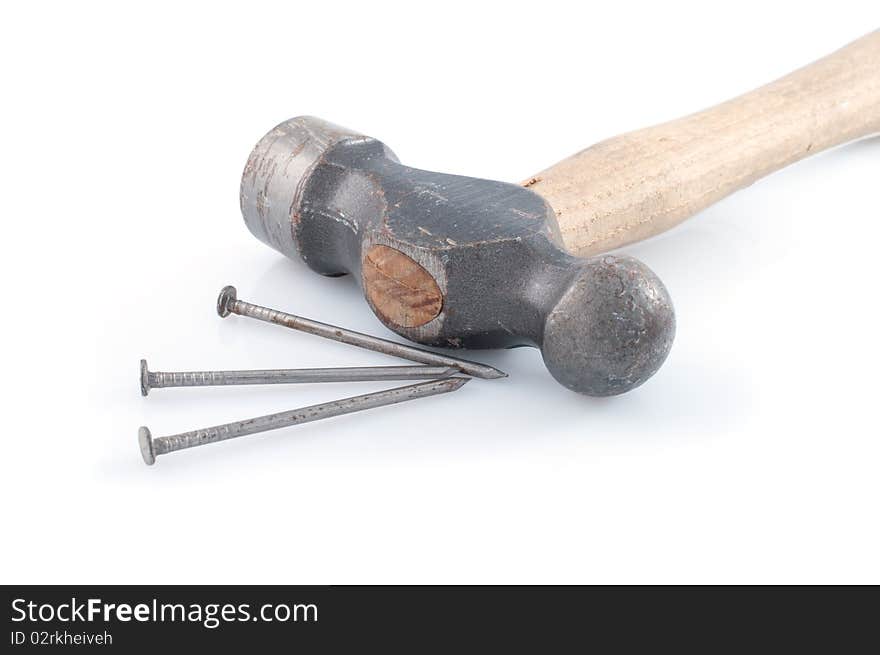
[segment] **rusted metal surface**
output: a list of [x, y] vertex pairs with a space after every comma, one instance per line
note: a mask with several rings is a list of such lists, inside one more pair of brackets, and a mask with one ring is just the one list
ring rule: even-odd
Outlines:
[[[539, 195], [522, 186], [421, 170], [400, 164], [389, 148], [376, 140], [314, 118], [302, 117], [280, 124], [257, 145], [242, 180], [242, 212], [249, 229], [259, 238], [289, 257], [301, 257], [313, 270], [326, 275], [352, 274], [366, 289], [366, 295], [381, 321], [398, 333], [420, 343], [444, 347], [489, 348], [523, 346], [541, 346], [548, 369], [558, 381], [577, 392], [602, 396], [625, 392], [643, 383], [661, 366], [672, 344], [675, 322], [671, 300], [661, 281], [639, 261], [624, 256], [604, 256], [593, 259], [575, 258], [564, 251], [553, 210]], [[440, 309], [433, 317], [409, 315], [396, 285], [371, 286], [368, 256], [379, 245], [403, 254], [428, 274], [441, 294]]]
[[485, 379], [495, 379], [507, 377], [506, 373], [488, 365], [458, 358], [383, 339], [277, 310], [257, 305], [238, 299], [235, 287], [226, 285], [220, 292], [217, 302], [217, 312], [223, 318], [232, 313], [279, 325], [332, 340], [427, 365], [452, 367], [468, 375]]
[[326, 368], [272, 369], [219, 371], [178, 371], [172, 372], [150, 371], [145, 360], [140, 361], [140, 387], [142, 396], [147, 396], [150, 390], [158, 388], [280, 384], [418, 380], [436, 379], [452, 376], [461, 372], [456, 368], [441, 366], [382, 366]]
[[152, 465], [159, 455], [261, 432], [283, 428], [305, 423], [455, 391], [470, 380], [465, 377], [452, 377], [333, 401], [278, 413], [157, 438], [153, 438], [149, 428], [142, 426], [138, 432], [138, 442], [145, 464]]

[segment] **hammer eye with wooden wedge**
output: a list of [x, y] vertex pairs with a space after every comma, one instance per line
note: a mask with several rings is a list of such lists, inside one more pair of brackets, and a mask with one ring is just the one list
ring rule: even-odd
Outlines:
[[540, 347], [549, 372], [566, 387], [591, 396], [619, 395], [640, 385], [658, 370], [670, 350], [675, 330], [674, 308], [664, 285], [650, 269], [631, 257], [603, 253], [661, 232], [737, 190], [789, 164], [830, 147], [880, 132], [880, 32], [874, 32], [822, 59], [768, 85], [717, 106], [674, 121], [612, 138], [575, 154], [518, 185], [426, 171], [403, 165], [382, 142], [313, 117], [294, 118], [278, 125], [259, 142], [248, 159], [241, 182], [241, 211], [253, 235], [288, 257], [301, 257], [313, 270], [326, 275], [352, 274], [359, 280], [370, 307], [386, 326], [408, 339], [427, 345], [457, 348]]

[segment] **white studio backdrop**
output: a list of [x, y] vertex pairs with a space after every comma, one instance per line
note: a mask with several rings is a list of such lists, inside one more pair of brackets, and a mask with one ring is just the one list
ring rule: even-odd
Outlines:
[[391, 583], [879, 582], [877, 372], [880, 140], [869, 139], [813, 157], [740, 192], [665, 235], [625, 249], [659, 273], [673, 296], [679, 321], [675, 345], [663, 369], [644, 386], [623, 397], [595, 400], [570, 393], [551, 380], [536, 349], [462, 353], [508, 371], [508, 380], [472, 383], [449, 395], [169, 455], [148, 469], [138, 454], [135, 431], [144, 423], [158, 436], [380, 389], [378, 384], [158, 390], [145, 400], [138, 394], [137, 365], [142, 356], [157, 370], [380, 365], [398, 361], [234, 316], [221, 322], [212, 305], [221, 286], [232, 283], [246, 299], [389, 338], [350, 278], [325, 279], [260, 244], [246, 231], [238, 211], [238, 179], [250, 149], [276, 122], [311, 113], [381, 139], [412, 166], [516, 182], [605, 137], [695, 111], [770, 81], [880, 27], [876, 2], [769, 3], [744, 1], [723, 9], [710, 3], [223, 3], [30, 3], [0, 9], [0, 53], [4, 62], [0, 168], [5, 193], [2, 520], [0, 583]]

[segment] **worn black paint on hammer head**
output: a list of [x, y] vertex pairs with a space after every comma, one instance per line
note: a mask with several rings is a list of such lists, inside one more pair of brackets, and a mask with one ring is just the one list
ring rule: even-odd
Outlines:
[[299, 118], [280, 124], [257, 145], [249, 160], [242, 179], [241, 204], [246, 223], [257, 237], [291, 258], [297, 253], [313, 270], [326, 275], [353, 274], [360, 281], [363, 253], [375, 244], [390, 246], [409, 256], [433, 276], [443, 294], [442, 310], [432, 321], [411, 329], [385, 322], [391, 329], [414, 341], [437, 346], [478, 348], [530, 345], [541, 347], [550, 372], [565, 386], [589, 395], [613, 395], [634, 388], [650, 377], [664, 361], [674, 336], [674, 315], [669, 295], [657, 276], [635, 259], [608, 255], [589, 259], [576, 258], [564, 252], [552, 208], [540, 196], [522, 187], [506, 183], [431, 172], [404, 166], [383, 143], [313, 118]]

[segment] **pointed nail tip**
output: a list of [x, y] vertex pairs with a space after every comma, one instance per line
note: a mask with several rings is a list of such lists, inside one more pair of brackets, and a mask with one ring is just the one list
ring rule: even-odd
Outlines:
[[481, 372], [482, 374], [478, 377], [482, 377], [484, 379], [499, 379], [508, 377], [508, 374], [498, 369], [491, 367], [485, 367]]

